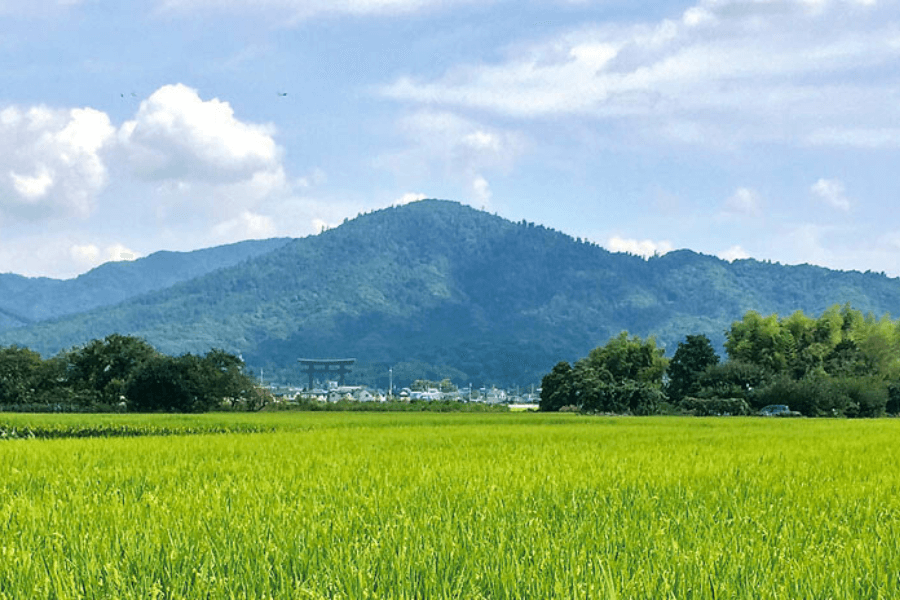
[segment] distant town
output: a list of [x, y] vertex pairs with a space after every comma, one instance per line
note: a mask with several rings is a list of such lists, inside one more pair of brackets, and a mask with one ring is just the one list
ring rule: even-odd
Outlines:
[[525, 409], [532, 408], [537, 409], [540, 397], [540, 388], [518, 389], [502, 389], [494, 387], [466, 387], [447, 389], [447, 385], [422, 386], [418, 385], [393, 390], [383, 389], [375, 389], [361, 385], [340, 385], [338, 381], [317, 382], [317, 386], [312, 389], [273, 385], [267, 386], [276, 402], [296, 403], [302, 400], [314, 400], [324, 402], [352, 401], [364, 402], [411, 401], [451, 401], [514, 405]]

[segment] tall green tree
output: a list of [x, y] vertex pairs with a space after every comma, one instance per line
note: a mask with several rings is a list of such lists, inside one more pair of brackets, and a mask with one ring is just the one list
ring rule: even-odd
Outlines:
[[575, 404], [573, 393], [573, 369], [567, 361], [561, 361], [555, 365], [549, 373], [542, 378], [539, 406], [541, 411], [557, 411], [564, 406]]
[[757, 311], [748, 311], [741, 321], [733, 322], [730, 330], [726, 332], [725, 347], [730, 360], [758, 365], [771, 374], [783, 373], [791, 362], [795, 348], [794, 339], [788, 330], [782, 326], [776, 313], [763, 318]]
[[72, 349], [65, 356], [68, 366], [66, 376], [68, 387], [81, 398], [90, 398], [95, 402], [110, 406], [117, 404], [122, 401], [130, 378], [148, 361], [161, 356], [154, 347], [139, 337], [113, 334], [101, 340], [94, 340], [83, 346]]
[[233, 406], [257, 397], [255, 392], [256, 384], [252, 377], [246, 372], [244, 363], [239, 357], [220, 349], [211, 350], [197, 362], [196, 367], [199, 383], [212, 404], [219, 404], [226, 402]]
[[636, 381], [658, 388], [662, 386], [662, 379], [667, 367], [668, 361], [664, 357], [664, 349], [658, 348], [654, 337], [644, 340], [637, 336], [629, 336], [628, 331], [623, 331], [605, 345], [595, 348], [584, 360], [588, 368], [598, 371], [604, 370], [608, 372], [614, 382]]
[[662, 378], [667, 366], [667, 360], [653, 338], [644, 340], [637, 336], [629, 336], [628, 332], [623, 332], [603, 346], [596, 348], [572, 367], [567, 363], [558, 363], [542, 381], [541, 410], [559, 410], [562, 406], [571, 405], [577, 406], [583, 410], [621, 413], [648, 414], [654, 412], [662, 398]]
[[715, 351], [711, 342], [706, 335], [688, 335], [684, 342], [680, 342], [667, 368], [668, 382], [666, 386], [667, 395], [672, 402], [677, 403], [687, 396], [694, 396], [700, 391], [700, 378], [708, 368], [719, 363], [719, 357]]
[[203, 387], [201, 358], [194, 355], [189, 354], [178, 357], [157, 356], [145, 361], [129, 381], [126, 390], [129, 410], [140, 412], [174, 412], [189, 413], [204, 412], [214, 407], [215, 403], [213, 396]]
[[0, 348], [0, 404], [21, 404], [33, 402], [40, 382], [42, 359], [38, 353], [26, 348], [13, 346]]

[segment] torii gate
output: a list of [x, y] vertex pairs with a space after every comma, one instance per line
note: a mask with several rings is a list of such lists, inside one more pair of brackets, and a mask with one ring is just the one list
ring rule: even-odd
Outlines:
[[355, 358], [347, 359], [299, 359], [298, 361], [302, 366], [304, 371], [308, 374], [309, 382], [308, 390], [313, 390], [314, 374], [319, 373], [326, 375], [333, 373], [337, 374], [339, 379], [339, 385], [343, 387], [345, 375], [351, 371], [351, 367], [355, 362]]

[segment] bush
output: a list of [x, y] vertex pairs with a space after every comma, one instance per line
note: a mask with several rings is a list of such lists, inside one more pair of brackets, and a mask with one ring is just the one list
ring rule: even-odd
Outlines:
[[[765, 386], [768, 378], [768, 373], [760, 366], [750, 363], [739, 361], [731, 361], [710, 366], [699, 378], [699, 390], [695, 396], [701, 398], [744, 398], [753, 405], [753, 391]], [[760, 404], [757, 408], [765, 404]]]
[[659, 389], [649, 384], [628, 380], [618, 383], [612, 383], [594, 380], [590, 385], [585, 385], [579, 399], [582, 410], [590, 412], [601, 412], [623, 414], [646, 415], [657, 414], [660, 404], [665, 401], [665, 396]]
[[742, 398], [708, 398], [686, 397], [680, 403], [681, 408], [697, 416], [743, 416], [752, 414], [752, 410], [747, 402]]
[[873, 418], [883, 416], [889, 399], [888, 387], [884, 381], [874, 377], [849, 377], [840, 379], [837, 383], [840, 387], [848, 400], [845, 410], [846, 416], [851, 417]]
[[784, 404], [806, 416], [876, 417], [884, 414], [889, 398], [888, 388], [885, 382], [875, 377], [844, 377], [812, 376], [797, 380], [793, 380], [788, 377], [779, 378], [754, 394], [754, 403], [761, 406], [771, 404]]

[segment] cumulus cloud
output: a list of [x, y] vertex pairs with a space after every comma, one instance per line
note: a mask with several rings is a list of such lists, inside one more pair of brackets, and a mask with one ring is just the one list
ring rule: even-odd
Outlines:
[[666, 254], [674, 249], [672, 244], [668, 241], [655, 241], [648, 239], [641, 240], [624, 238], [618, 236], [614, 236], [609, 239], [605, 245], [607, 249], [613, 252], [623, 252], [647, 258], [658, 255]]
[[773, 141], [803, 144], [846, 138], [855, 130], [857, 142], [896, 143], [896, 122], [900, 121], [900, 90], [893, 75], [900, 53], [896, 12], [889, 5], [847, 0], [813, 2], [801, 0], [701, 0], [681, 14], [668, 19], [631, 25], [603, 25], [573, 31], [537, 44], [516, 47], [504, 61], [458, 66], [436, 79], [403, 76], [381, 89], [387, 97], [433, 106], [485, 110], [520, 118], [583, 116], [612, 121], [635, 119], [627, 130], [646, 135], [668, 135], [680, 142], [715, 144], [750, 141]]
[[489, 182], [483, 177], [479, 175], [475, 177], [472, 183], [472, 188], [473, 198], [481, 204], [485, 204], [489, 202], [492, 196]]
[[846, 197], [844, 184], [840, 181], [835, 179], [826, 179], [822, 178], [815, 182], [810, 189], [813, 194], [819, 199], [831, 207], [844, 212], [849, 211], [851, 207], [849, 199]]
[[0, 213], [28, 219], [55, 217], [86, 217], [94, 207], [96, 194], [107, 184], [108, 175], [102, 154], [114, 138], [114, 130], [106, 114], [90, 108], [80, 108], [64, 110], [39, 106], [30, 108], [8, 107], [0, 111]]
[[272, 126], [247, 123], [237, 119], [229, 103], [218, 99], [203, 101], [197, 91], [181, 84], [162, 86], [141, 104], [135, 119], [124, 123], [119, 131], [119, 140], [135, 173], [144, 179], [160, 181], [169, 180], [193, 180], [220, 183], [230, 183], [250, 178], [258, 173], [277, 169], [280, 164], [280, 151], [272, 136], [275, 130]]
[[422, 200], [423, 200], [429, 197], [424, 194], [412, 192], [409, 192], [404, 194], [400, 197], [395, 200], [392, 204], [396, 206], [399, 206]]
[[734, 245], [723, 251], [718, 253], [718, 257], [724, 260], [731, 262], [738, 260], [750, 258], [750, 254], [739, 245]]

